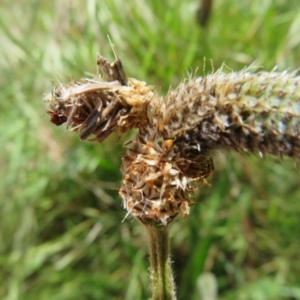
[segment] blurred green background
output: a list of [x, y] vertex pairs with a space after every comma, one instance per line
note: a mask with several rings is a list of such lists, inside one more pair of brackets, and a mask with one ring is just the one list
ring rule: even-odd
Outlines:
[[[96, 72], [96, 53], [98, 52], [112, 60], [113, 56], [107, 37], [111, 37], [123, 62], [128, 76], [143, 80], [165, 93], [171, 85], [175, 87], [190, 72], [198, 68], [197, 75], [212, 73], [210, 58], [216, 70], [224, 63], [235, 71], [254, 63], [270, 71], [276, 64], [280, 70], [300, 68], [300, 0], [215, 0], [208, 25], [204, 28], [197, 23], [196, 14], [200, 4], [199, 0], [93, 0], [15, 1], [1, 0], [0, 5], [0, 115], [0, 177], [0, 299], [10, 300], [149, 299], [150, 293], [148, 274], [147, 241], [142, 227], [131, 217], [123, 221], [125, 214], [118, 192], [121, 178], [119, 170], [123, 150], [122, 145], [130, 136], [123, 136], [119, 142], [116, 134], [102, 144], [81, 143], [76, 135], [50, 123], [42, 102], [43, 94], [52, 90], [53, 82], [68, 82], [74, 78], [93, 76]], [[247, 155], [220, 153], [215, 156], [217, 171], [209, 179], [210, 187], [202, 187], [188, 218], [179, 220], [172, 226], [171, 235], [172, 255], [179, 299], [200, 299], [196, 283], [202, 272], [212, 272], [218, 281], [218, 299], [272, 300], [283, 299], [300, 299], [300, 176], [292, 161], [269, 158], [262, 159]]]

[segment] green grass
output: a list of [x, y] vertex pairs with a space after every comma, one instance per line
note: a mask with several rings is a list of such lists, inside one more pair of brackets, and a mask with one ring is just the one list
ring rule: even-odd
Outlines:
[[[128, 75], [154, 85], [164, 94], [170, 85], [175, 86], [190, 72], [198, 68], [197, 74], [202, 76], [206, 57], [205, 73], [211, 73], [211, 58], [215, 70], [224, 63], [235, 71], [254, 62], [268, 71], [278, 64], [279, 70], [300, 68], [300, 9], [298, 0], [215, 1], [208, 28], [200, 28], [196, 22], [197, 0], [152, 0], [46, 1], [30, 0], [22, 2], [3, 0], [0, 5], [0, 92], [0, 150], [0, 299], [9, 300], [146, 299], [150, 297], [146, 240], [143, 230], [137, 222], [129, 218], [122, 222], [125, 215], [118, 192], [121, 176], [119, 170], [124, 136], [118, 144], [118, 136], [114, 135], [101, 145], [80, 142], [76, 136], [61, 127], [56, 128], [50, 123], [42, 102], [43, 94], [52, 90], [52, 80], [68, 82], [72, 79], [96, 74], [96, 52], [113, 59], [107, 35], [111, 37], [123, 62]], [[178, 299], [199, 299], [196, 282], [201, 272], [210, 271], [217, 277], [220, 300], [236, 299], [255, 300], [300, 299], [300, 256], [300, 205], [299, 172], [290, 160], [265, 159], [221, 153], [214, 158], [218, 169], [209, 179], [211, 187], [202, 187], [196, 203], [187, 219], [176, 221], [171, 231], [171, 240], [178, 293]]]

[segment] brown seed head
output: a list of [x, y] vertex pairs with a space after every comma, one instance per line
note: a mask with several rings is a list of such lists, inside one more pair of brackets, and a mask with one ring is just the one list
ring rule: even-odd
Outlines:
[[66, 122], [67, 128], [78, 133], [79, 137], [83, 140], [88, 139], [91, 135], [95, 136], [89, 140], [101, 142], [114, 131], [118, 130], [123, 133], [130, 129], [143, 127], [148, 117], [147, 106], [149, 102], [154, 96], [153, 88], [148, 86], [143, 82], [131, 78], [128, 82], [128, 86], [122, 86], [118, 81], [106, 82], [99, 80], [82, 79], [82, 81], [74, 82], [67, 86], [61, 85], [57, 86], [52, 93], [45, 96], [44, 101], [46, 102], [48, 114], [51, 114], [51, 121], [58, 125]]
[[189, 208], [193, 203], [193, 192], [195, 188], [195, 183], [199, 184], [203, 184], [213, 169], [213, 163], [211, 158], [202, 153], [188, 157], [182, 156], [183, 152], [174, 146], [170, 140], [163, 140], [157, 136], [157, 131], [152, 130], [137, 136], [135, 140], [127, 143], [128, 152], [123, 158], [122, 170], [123, 176], [123, 184], [120, 190], [120, 194], [123, 199], [124, 206], [130, 214], [144, 222], [148, 220], [160, 222], [165, 225], [172, 221], [179, 214], [186, 216], [189, 214]]
[[158, 96], [153, 88], [140, 81], [133, 79], [127, 80], [119, 57], [113, 64], [109, 64], [105, 58], [99, 56], [97, 62], [102, 67], [106, 81], [99, 79], [86, 79], [66, 85], [59, 85], [44, 99], [47, 105], [47, 111], [53, 123], [59, 125], [66, 122], [68, 128], [77, 132], [82, 140], [94, 136], [89, 140], [101, 142], [112, 132], [116, 130], [122, 133], [133, 128], [138, 128], [139, 132], [135, 139], [126, 145], [128, 149], [122, 163], [123, 180], [120, 192], [124, 205], [128, 212], [141, 221], [155, 221], [166, 225], [179, 215], [187, 216], [193, 202], [193, 192], [196, 185], [203, 184], [214, 169], [212, 157], [213, 150], [221, 149], [272, 155], [279, 156], [288, 156], [296, 160], [300, 160], [300, 78], [294, 73], [260, 72], [254, 75], [247, 70], [225, 74], [220, 70], [213, 74], [203, 78], [192, 78], [180, 84], [175, 90], [171, 90], [164, 98]]
[[291, 73], [261, 72], [252, 75], [247, 69], [237, 73], [225, 74], [220, 71], [204, 78], [195, 78], [183, 83], [176, 89], [172, 91], [166, 96], [164, 104], [165, 108], [162, 112], [162, 122], [164, 126], [161, 131], [164, 138], [169, 139], [174, 139], [174, 145], [200, 150], [219, 149], [234, 150], [239, 152], [246, 151], [262, 155], [267, 154], [278, 156], [288, 156], [296, 159], [300, 159], [300, 78]]

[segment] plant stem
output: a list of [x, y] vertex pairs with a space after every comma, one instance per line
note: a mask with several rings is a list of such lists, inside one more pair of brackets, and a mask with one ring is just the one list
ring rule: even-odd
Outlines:
[[165, 226], [154, 222], [142, 223], [145, 227], [148, 234], [149, 240], [150, 264], [150, 275], [152, 290], [152, 300], [176, 300], [175, 289], [175, 285], [171, 265], [170, 254], [169, 239], [168, 234], [169, 226]]

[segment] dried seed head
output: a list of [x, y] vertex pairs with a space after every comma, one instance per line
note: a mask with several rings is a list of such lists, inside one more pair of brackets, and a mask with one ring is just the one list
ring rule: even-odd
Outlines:
[[249, 73], [249, 68], [237, 73], [224, 74], [221, 70], [204, 78], [192, 78], [170, 91], [165, 98], [159, 97], [152, 88], [141, 82], [134, 79], [127, 80], [120, 59], [110, 65], [105, 58], [98, 56], [97, 62], [102, 68], [107, 81], [86, 79], [66, 86], [58, 85], [51, 94], [46, 95], [47, 112], [54, 124], [59, 125], [66, 122], [68, 128], [78, 133], [82, 140], [94, 135], [91, 140], [101, 142], [112, 132], [116, 130], [122, 133], [133, 128], [139, 128], [139, 133], [133, 141], [127, 144], [128, 152], [124, 157], [122, 166], [123, 182], [120, 192], [127, 212], [143, 222], [156, 221], [166, 225], [180, 214], [186, 217], [193, 202], [193, 191], [197, 185], [201, 185], [214, 169], [212, 155], [214, 150], [223, 149], [281, 156], [288, 156], [296, 160], [300, 160], [300, 78], [293, 73], [260, 72], [256, 74]]
[[139, 128], [144, 126], [148, 118], [148, 113], [147, 106], [149, 102], [155, 95], [152, 87], [148, 86], [144, 83], [131, 78], [128, 82], [128, 86], [122, 86], [118, 81], [106, 82], [99, 80], [82, 79], [82, 81], [74, 82], [67, 86], [61, 85], [57, 86], [52, 93], [45, 96], [44, 101], [47, 107], [47, 111], [51, 116], [51, 120], [54, 124], [59, 125], [66, 122], [67, 128], [78, 133], [79, 136], [83, 141], [92, 135], [95, 137], [89, 140], [101, 142], [114, 131], [119, 130], [121, 134], [133, 128]]
[[84, 79], [80, 81], [73, 82], [68, 85], [58, 85], [52, 93], [45, 95], [44, 100], [47, 107], [47, 112], [51, 117], [51, 122], [57, 125], [60, 125], [66, 122], [67, 128], [78, 133], [79, 137], [84, 140], [93, 135], [90, 141], [94, 141], [101, 142], [113, 132], [118, 129], [121, 134], [133, 128], [141, 128], [147, 125], [148, 113], [151, 113], [151, 106], [147, 109], [149, 102], [152, 98], [157, 97], [153, 91], [153, 87], [147, 86], [145, 82], [141, 82], [134, 79], [127, 80], [122, 63], [116, 54], [116, 61], [110, 64], [104, 57], [97, 55], [97, 63], [102, 69], [106, 81], [99, 79]]
[[120, 192], [124, 200], [124, 205], [131, 214], [141, 220], [154, 220], [166, 224], [179, 214], [187, 215], [189, 211], [195, 182], [204, 183], [206, 178], [213, 170], [212, 151], [219, 149], [242, 151], [279, 156], [288, 156], [299, 160], [300, 150], [299, 119], [300, 115], [300, 79], [293, 74], [270, 72], [261, 72], [257, 74], [250, 74], [245, 70], [238, 73], [225, 74], [220, 71], [205, 78], [191, 79], [187, 82], [182, 83], [178, 88], [168, 93], [164, 100], [157, 98], [156, 102], [152, 103], [153, 116], [147, 127], [135, 141], [129, 144], [129, 150], [123, 161], [122, 171], [124, 175], [123, 185]]
[[157, 134], [157, 130], [149, 130], [150, 131], [137, 136], [135, 140], [127, 143], [128, 152], [123, 158], [122, 170], [123, 176], [123, 184], [120, 190], [120, 194], [123, 199], [124, 206], [131, 215], [144, 222], [150, 221], [155, 221], [160, 222], [165, 225], [172, 221], [177, 215], [181, 214], [186, 217], [189, 213], [189, 208], [193, 203], [193, 192], [195, 188], [195, 183], [202, 184], [206, 183], [205, 178], [210, 174], [213, 169], [213, 161], [203, 153], [199, 153], [195, 156], [186, 157], [182, 156], [182, 153], [178, 148], [174, 147], [172, 141], [168, 140], [163, 141]]
[[296, 159], [300, 159], [300, 78], [291, 73], [262, 72], [255, 74], [250, 74], [247, 69], [237, 73], [225, 74], [220, 71], [204, 78], [191, 79], [187, 82], [182, 83], [177, 89], [169, 92], [165, 99], [165, 108], [162, 112], [161, 121], [164, 125], [161, 131], [164, 139], [174, 139], [174, 144], [180, 147], [189, 147], [193, 149], [223, 149], [256, 153], [261, 155], [270, 154], [277, 156], [288, 156]]

